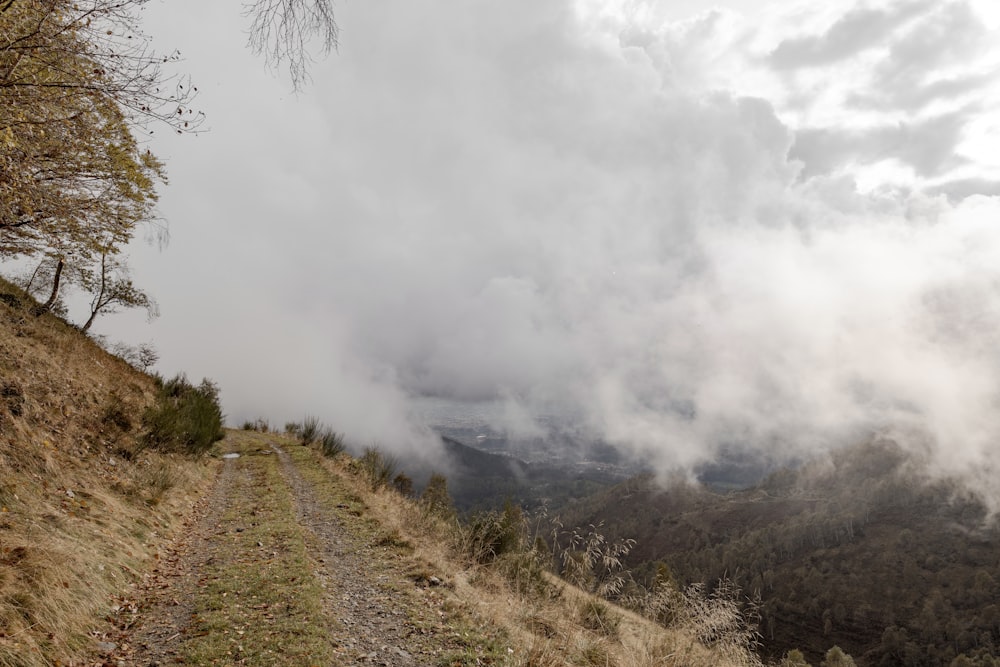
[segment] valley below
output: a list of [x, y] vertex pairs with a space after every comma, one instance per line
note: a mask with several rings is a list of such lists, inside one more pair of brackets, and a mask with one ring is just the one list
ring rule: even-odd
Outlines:
[[[956, 480], [932, 476], [924, 463], [889, 438], [872, 437], [817, 461], [782, 466], [741, 453], [700, 470], [699, 483], [659, 479], [648, 468], [620, 457], [610, 447], [588, 447], [556, 438], [555, 442], [512, 442], [483, 423], [451, 424], [437, 429], [443, 436], [449, 479], [459, 509], [466, 512], [499, 507], [510, 501], [558, 520], [565, 527], [597, 525], [608, 541], [632, 539], [637, 542], [624, 561], [636, 585], [649, 588], [660, 575], [679, 587], [732, 581], [759, 620], [760, 642], [765, 656], [776, 661], [795, 648], [817, 665], [832, 646], [839, 646], [860, 665], [991, 665], [1000, 648], [1000, 527], [984, 503]], [[517, 456], [532, 453], [531, 463]]]

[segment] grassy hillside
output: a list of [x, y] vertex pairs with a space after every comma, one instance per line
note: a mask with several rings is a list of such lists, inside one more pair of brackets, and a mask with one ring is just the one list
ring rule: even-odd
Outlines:
[[[657, 601], [670, 606], [674, 614], [666, 625], [593, 594], [598, 588], [590, 578], [607, 574], [599, 564], [581, 565], [573, 582], [555, 577], [549, 570], [552, 554], [533, 539], [536, 523], [512, 503], [505, 510], [478, 513], [468, 522], [458, 523], [453, 510], [431, 501], [426, 494], [418, 499], [400, 491], [381, 470], [384, 462], [372, 449], [358, 460], [342, 454], [322, 458], [317, 451], [278, 440], [301, 466], [305, 477], [314, 482], [326, 498], [344, 497], [335, 485], [346, 485], [350, 501], [338, 501], [341, 509], [365, 514], [376, 543], [400, 548], [399, 565], [411, 580], [423, 586], [434, 579], [450, 593], [466, 618], [472, 618], [480, 634], [492, 628], [494, 649], [452, 657], [441, 665], [504, 665], [534, 667], [573, 665], [584, 667], [714, 667], [762, 664], [753, 652], [755, 637], [730, 600], [705, 598], [693, 591], [686, 595], [675, 590], [661, 591]], [[570, 552], [582, 562], [605, 552], [597, 545], [578, 545]]]
[[178, 528], [178, 519], [210, 478], [211, 468], [179, 456], [141, 449], [137, 440], [143, 411], [157, 399], [154, 380], [106, 352], [66, 323], [51, 315], [36, 317], [31, 310], [36, 303], [7, 281], [0, 280], [0, 666], [23, 666], [70, 662], [91, 648], [95, 639], [88, 634], [167, 538]]
[[[981, 503], [950, 482], [929, 482], [919, 471], [919, 466], [891, 441], [869, 442], [837, 453], [829, 462], [775, 473], [753, 489], [721, 495], [681, 484], [663, 490], [650, 477], [635, 479], [566, 509], [563, 520], [570, 524], [605, 523], [608, 535], [638, 540], [628, 560], [638, 579], [647, 578], [664, 562], [679, 584], [731, 577], [744, 591], [761, 595], [761, 630], [766, 651], [776, 657], [797, 646], [815, 663], [835, 644], [854, 656], [859, 665], [932, 665], [993, 664], [993, 655], [1000, 655], [1000, 531]], [[977, 661], [960, 662], [959, 654]]]
[[[152, 664], [165, 642], [183, 642], [172, 655], [190, 664], [283, 665], [290, 654], [335, 663], [371, 639], [363, 627], [351, 633], [358, 616], [342, 610], [372, 601], [368, 589], [377, 590], [390, 611], [427, 630], [411, 642], [441, 665], [705, 666], [758, 664], [752, 634], [728, 601], [663, 589], [648, 599], [668, 602], [673, 614], [669, 628], [591, 595], [602, 568], [583, 564], [602, 550], [581, 544], [566, 552], [579, 562], [575, 586], [555, 578], [547, 569], [553, 558], [531, 535], [532, 523], [514, 506], [460, 525], [451, 506], [401, 494], [387, 479], [371, 474], [382, 460], [376, 451], [357, 460], [338, 452], [336, 438], [310, 449], [272, 435], [233, 434], [207, 457], [182, 455], [162, 435], [180, 418], [204, 427], [214, 417], [202, 402], [185, 409], [184, 395], [214, 392], [210, 385], [195, 389], [143, 375], [52, 315], [35, 316], [34, 302], [10, 284], [0, 280], [0, 667], [117, 663]], [[458, 448], [455, 455], [470, 469], [495, 463]], [[324, 533], [332, 522], [355, 533], [347, 539]], [[208, 448], [181, 438], [179, 448], [198, 452]], [[244, 455], [223, 465], [215, 455], [225, 451]], [[165, 586], [171, 577], [188, 582], [189, 589]], [[512, 476], [529, 484], [532, 476], [512, 469]], [[346, 541], [357, 546], [350, 558], [342, 553]], [[274, 458], [287, 447], [288, 467]], [[351, 560], [349, 575], [337, 569]], [[345, 597], [341, 585], [356, 591]]]

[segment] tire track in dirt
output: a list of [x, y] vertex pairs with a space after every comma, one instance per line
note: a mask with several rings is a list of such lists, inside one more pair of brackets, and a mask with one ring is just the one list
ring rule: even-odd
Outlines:
[[[104, 635], [116, 645], [96, 663], [111, 667], [160, 667], [192, 661], [192, 656], [212, 655], [212, 664], [283, 665], [287, 664], [358, 665], [388, 667], [428, 667], [441, 664], [476, 665], [493, 636], [471, 618], [449, 587], [408, 555], [410, 547], [396, 532], [386, 530], [364, 512], [364, 502], [317, 461], [286, 453], [270, 438], [255, 436], [232, 444], [242, 452], [241, 459], [225, 459], [215, 480], [152, 571], [124, 597], [112, 619], [115, 630]], [[325, 657], [314, 662], [301, 660], [322, 653]], [[244, 650], [244, 635], [255, 642]]]
[[377, 556], [372, 549], [355, 538], [337, 517], [324, 510], [311, 484], [305, 480], [287, 453], [272, 442], [272, 447], [279, 457], [285, 478], [294, 493], [299, 522], [316, 537], [317, 573], [327, 591], [326, 602], [330, 616], [340, 624], [334, 631], [334, 640], [346, 656], [360, 663], [393, 667], [410, 667], [436, 664], [434, 648], [446, 643], [434, 638], [434, 630], [412, 621], [413, 608], [404, 602], [405, 595], [393, 591], [388, 575], [378, 575], [372, 565]]
[[221, 530], [220, 519], [231, 501], [233, 487], [239, 483], [235, 461], [227, 457], [223, 463], [209, 493], [198, 502], [190, 518], [184, 522], [182, 532], [171, 544], [166, 555], [149, 575], [145, 575], [137, 593], [145, 600], [137, 616], [126, 607], [119, 608], [116, 618], [120, 632], [118, 647], [108, 664], [153, 667], [175, 663], [178, 659], [180, 647], [187, 630], [191, 627], [194, 612], [193, 605], [202, 569], [215, 558], [219, 545], [213, 538]]

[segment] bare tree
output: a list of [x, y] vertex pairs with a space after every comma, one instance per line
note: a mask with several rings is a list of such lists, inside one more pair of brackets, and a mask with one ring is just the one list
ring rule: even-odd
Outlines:
[[141, 343], [136, 348], [136, 356], [134, 365], [143, 371], [147, 371], [159, 361], [159, 353], [151, 343]]
[[109, 343], [105, 336], [92, 336], [108, 352], [120, 358], [133, 367], [144, 372], [148, 372], [150, 368], [156, 364], [159, 359], [159, 353], [151, 343], [141, 343], [134, 346], [124, 342]]
[[310, 79], [308, 69], [313, 60], [309, 46], [316, 43], [324, 56], [338, 46], [339, 29], [334, 16], [332, 0], [254, 0], [247, 3], [245, 13], [251, 20], [249, 47], [259, 55], [263, 55], [268, 66], [277, 67], [286, 64], [295, 90], [299, 90]]
[[133, 283], [126, 264], [108, 252], [101, 255], [100, 266], [92, 272], [81, 271], [81, 283], [92, 295], [89, 318], [81, 328], [84, 333], [88, 331], [99, 314], [116, 312], [118, 307], [131, 308], [145, 308], [150, 319], [157, 317], [159, 312], [157, 303]]

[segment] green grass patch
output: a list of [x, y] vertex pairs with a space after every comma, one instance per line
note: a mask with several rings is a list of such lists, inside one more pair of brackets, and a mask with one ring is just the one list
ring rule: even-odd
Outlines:
[[313, 486], [317, 498], [327, 512], [340, 518], [352, 534], [370, 544], [384, 536], [382, 527], [371, 515], [368, 507], [363, 498], [347, 488], [320, 465], [320, 457], [316, 451], [310, 449], [289, 447], [284, 449], [292, 460], [302, 477]]
[[478, 629], [470, 626], [453, 633], [453, 645], [438, 659], [437, 664], [441, 667], [469, 667], [483, 665], [505, 665], [510, 663], [510, 656], [507, 651], [508, 640], [504, 637], [485, 634]]

